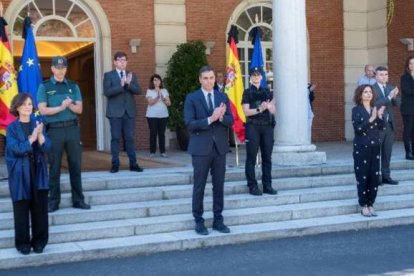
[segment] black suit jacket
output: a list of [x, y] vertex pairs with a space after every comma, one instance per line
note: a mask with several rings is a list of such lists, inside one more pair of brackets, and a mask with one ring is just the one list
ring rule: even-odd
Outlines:
[[393, 106], [399, 106], [401, 102], [401, 98], [398, 96], [389, 101], [389, 97], [388, 99], [389, 94], [394, 88], [395, 87], [390, 84], [386, 84], [385, 91], [385, 98], [384, 96], [378, 82], [373, 85], [373, 86], [376, 98], [376, 102], [375, 104], [379, 109], [381, 106], [385, 106], [386, 108], [384, 112], [384, 121], [387, 116], [388, 113], [388, 121], [390, 124], [393, 130], [395, 130], [395, 119], [393, 110]]
[[226, 154], [228, 151], [228, 129], [233, 123], [233, 117], [230, 110], [229, 101], [227, 95], [216, 90], [214, 90], [214, 106], [218, 106], [222, 103], [226, 104], [227, 109], [222, 121], [217, 121], [209, 125], [208, 120], [209, 114], [206, 100], [201, 89], [187, 95], [184, 106], [184, 116], [185, 124], [190, 134], [190, 139], [188, 149], [188, 153], [195, 155], [207, 155], [211, 153], [215, 144], [215, 146], [220, 154]]
[[[138, 83], [136, 75], [132, 72], [132, 79], [130, 85], [122, 87], [120, 77], [116, 70], [113, 70], [104, 74], [104, 94], [107, 98], [107, 105], [106, 116], [109, 118], [121, 118], [126, 112], [130, 118], [134, 118], [136, 115], [136, 105], [134, 95], [139, 95], [141, 92], [141, 88]], [[126, 71], [126, 75], [130, 72]]]
[[352, 121], [354, 129], [355, 136], [354, 137], [354, 144], [360, 146], [380, 146], [380, 139], [379, 130], [382, 130], [383, 126], [383, 120], [378, 118], [371, 123], [369, 121], [371, 114], [366, 111], [365, 107], [361, 105], [356, 105], [352, 110]]
[[406, 73], [405, 74], [401, 76], [400, 84], [401, 86], [401, 106], [400, 108], [402, 115], [414, 115], [414, 79], [410, 74]]

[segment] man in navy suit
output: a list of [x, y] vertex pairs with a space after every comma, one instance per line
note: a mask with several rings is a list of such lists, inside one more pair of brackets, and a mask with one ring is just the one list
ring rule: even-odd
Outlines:
[[393, 111], [393, 106], [399, 106], [401, 101], [400, 97], [397, 97], [399, 92], [398, 87], [395, 87], [388, 83], [388, 69], [383, 66], [376, 67], [376, 83], [372, 86], [375, 92], [376, 102], [375, 104], [379, 110], [380, 106], [385, 106], [385, 109], [383, 117], [384, 123], [384, 129], [380, 131], [381, 149], [381, 160], [382, 182], [384, 184], [398, 185], [398, 181], [392, 179], [390, 175], [390, 163], [395, 133], [395, 128], [396, 124]]
[[192, 212], [196, 223], [195, 232], [201, 235], [208, 235], [208, 231], [204, 224], [203, 213], [203, 206], [204, 192], [209, 171], [211, 173], [213, 189], [213, 209], [214, 219], [212, 229], [224, 233], [229, 233], [230, 229], [224, 224], [222, 214], [224, 197], [223, 193], [226, 164], [226, 154], [228, 151], [228, 129], [233, 123], [233, 118], [230, 111], [229, 102], [227, 95], [216, 90], [214, 90], [215, 76], [213, 68], [207, 65], [202, 67], [199, 72], [199, 80], [202, 88], [186, 96], [184, 107], [184, 114], [185, 124], [190, 134], [190, 139], [188, 149], [188, 153], [192, 155], [192, 163], [194, 171], [193, 176], [194, 182], [192, 204]]
[[129, 158], [130, 171], [142, 172], [144, 170], [137, 164], [135, 148], [135, 127], [136, 105], [134, 95], [139, 95], [141, 92], [141, 88], [138, 84], [136, 74], [126, 71], [127, 61], [127, 55], [123, 52], [117, 52], [114, 56], [114, 61], [115, 69], [104, 74], [104, 94], [107, 98], [107, 106], [106, 115], [109, 120], [111, 129], [111, 143], [112, 165], [110, 172], [114, 173], [118, 172], [120, 163], [119, 159], [120, 145], [120, 138], [123, 137], [127, 154]]

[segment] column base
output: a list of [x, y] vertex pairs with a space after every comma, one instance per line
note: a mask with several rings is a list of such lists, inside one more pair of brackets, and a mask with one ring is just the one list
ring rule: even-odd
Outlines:
[[287, 146], [282, 146], [276, 145], [273, 150], [272, 163], [276, 165], [289, 166], [296, 166], [313, 165], [326, 164], [326, 153], [322, 152], [316, 151], [316, 146], [314, 145]]

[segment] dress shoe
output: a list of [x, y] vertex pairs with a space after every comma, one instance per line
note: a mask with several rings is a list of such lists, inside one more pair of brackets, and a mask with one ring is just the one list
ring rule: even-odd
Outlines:
[[17, 250], [22, 254], [25, 255], [29, 255], [31, 250], [30, 246], [26, 246], [24, 247], [23, 247]]
[[195, 227], [195, 232], [200, 235], [208, 235], [209, 233], [207, 229], [204, 224], [205, 223], [197, 223]]
[[218, 223], [213, 223], [212, 229], [222, 233], [230, 233], [230, 229], [222, 222]]
[[119, 166], [117, 166], [113, 165], [110, 171], [110, 173], [117, 173], [119, 170]]
[[88, 203], [87, 205], [84, 201], [80, 201], [78, 202], [74, 202], [73, 204], [73, 208], [82, 209], [91, 209], [91, 207]]
[[263, 187], [263, 193], [269, 194], [271, 195], [275, 195], [277, 194], [277, 190], [273, 189], [270, 185], [270, 187]]
[[404, 157], [408, 160], [414, 160], [414, 158], [413, 154], [409, 152], [410, 153], [406, 153], [406, 157]]
[[51, 213], [52, 213], [59, 209], [59, 205], [57, 203], [53, 202], [49, 202], [48, 207], [48, 212]]
[[33, 251], [38, 254], [44, 253], [43, 252], [43, 247], [41, 246], [33, 246]]
[[130, 171], [143, 172], [143, 168], [142, 168], [137, 164], [130, 166]]
[[253, 187], [249, 187], [249, 192], [251, 195], [260, 196], [262, 195], [262, 191], [256, 186], [251, 186]]
[[361, 208], [361, 215], [367, 217], [371, 217], [371, 214], [368, 207], [366, 206], [362, 207]]
[[370, 215], [375, 217], [378, 216], [374, 208], [372, 207], [374, 206], [369, 206], [371, 207], [368, 207], [370, 214]]
[[398, 185], [399, 182], [395, 180], [394, 180], [390, 177], [384, 177], [382, 178], [382, 182], [383, 184]]

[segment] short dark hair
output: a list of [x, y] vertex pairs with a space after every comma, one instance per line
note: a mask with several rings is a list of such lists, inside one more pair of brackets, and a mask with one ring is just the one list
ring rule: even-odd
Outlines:
[[126, 53], [122, 51], [119, 51], [115, 53], [114, 56], [114, 60], [118, 60], [116, 59], [124, 57], [127, 59], [127, 55]]
[[388, 68], [384, 66], [378, 66], [375, 71], [377, 72], [380, 71], [388, 71]]
[[375, 105], [376, 97], [374, 90], [372, 86], [368, 84], [364, 84], [357, 87], [354, 94], [354, 103], [357, 105], [362, 105], [362, 94], [365, 88], [368, 87], [371, 89], [372, 93], [373, 96], [371, 100], [370, 105], [372, 107]]
[[407, 57], [407, 58], [405, 62], [405, 65], [404, 70], [405, 68], [405, 73], [407, 73], [411, 75], [411, 73], [409, 69], [409, 64], [410, 60], [414, 59], [414, 56], [411, 56]]
[[150, 78], [149, 87], [149, 89], [155, 89], [154, 82], [153, 84], [154, 79], [159, 79], [160, 81], [160, 88], [163, 88], [163, 82], [161, 76], [157, 74], [153, 74]]
[[[33, 105], [33, 100], [30, 94], [26, 93], [18, 93], [12, 100], [10, 108], [10, 113], [16, 117], [19, 117], [19, 112], [16, 110], [21, 106], [22, 106], [27, 99], [30, 99]], [[32, 111], [33, 113], [33, 110]]]
[[203, 73], [213, 71], [214, 73], [214, 68], [212, 66], [208, 65], [205, 65], [201, 67], [199, 71], [199, 76], [203, 75], [201, 74]]

